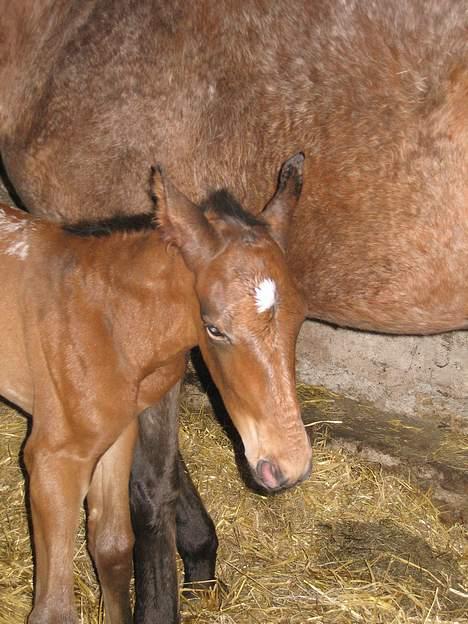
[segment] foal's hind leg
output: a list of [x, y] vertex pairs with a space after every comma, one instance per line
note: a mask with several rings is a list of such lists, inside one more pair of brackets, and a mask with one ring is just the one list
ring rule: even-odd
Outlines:
[[103, 593], [107, 624], [130, 624], [132, 620], [129, 596], [129, 587], [132, 571], [132, 557], [134, 540], [130, 517], [128, 486], [134, 447], [138, 427], [136, 418], [101, 458], [96, 467], [88, 494], [88, 546], [96, 566]]

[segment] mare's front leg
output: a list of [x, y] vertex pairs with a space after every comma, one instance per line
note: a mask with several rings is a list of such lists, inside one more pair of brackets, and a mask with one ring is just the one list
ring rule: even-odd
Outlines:
[[177, 383], [165, 396], [157, 407], [149, 408], [140, 415], [139, 437], [136, 446], [131, 475], [131, 509], [135, 540], [134, 560], [136, 597], [135, 612], [135, 622], [139, 624], [175, 624], [180, 621], [176, 561], [175, 521], [178, 492], [177, 442], [178, 434], [177, 407], [180, 383]]
[[[213, 522], [206, 511], [184, 464], [177, 450], [179, 383], [158, 404], [148, 409], [140, 415], [140, 430], [132, 471], [130, 491], [133, 523], [136, 542], [135, 557], [136, 607], [136, 623], [161, 622], [171, 624], [178, 621], [178, 590], [174, 548], [174, 504], [175, 500], [176, 545], [184, 563], [185, 574], [184, 583], [189, 588], [207, 588], [214, 579], [217, 547], [218, 543]], [[170, 432], [167, 428], [161, 435], [161, 428], [175, 425], [169, 450], [163, 447]], [[161, 452], [165, 454], [165, 463], [161, 464]]]
[[134, 537], [131, 524], [129, 502], [129, 480], [134, 448], [138, 430], [138, 425], [136, 417], [117, 440], [100, 459], [94, 472], [87, 498], [88, 506], [88, 547], [95, 563], [104, 598], [106, 623], [113, 624], [131, 624], [132, 618], [129, 591], [132, 569]]
[[176, 510], [176, 526], [177, 548], [184, 564], [184, 585], [190, 595], [191, 589], [209, 589], [214, 581], [218, 541], [214, 524], [204, 506], [182, 458], [179, 453], [178, 461], [179, 479], [179, 494]]

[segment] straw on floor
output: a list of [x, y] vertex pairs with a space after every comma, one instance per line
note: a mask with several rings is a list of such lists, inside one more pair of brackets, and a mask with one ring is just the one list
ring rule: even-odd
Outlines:
[[[403, 475], [394, 475], [327, 445], [326, 422], [313, 427], [315, 462], [312, 477], [298, 488], [275, 496], [262, 496], [249, 490], [241, 480], [234, 460], [231, 442], [214, 419], [206, 402], [196, 407], [187, 400], [181, 409], [181, 445], [192, 475], [216, 524], [220, 541], [218, 572], [220, 582], [213, 591], [201, 594], [198, 600], [182, 600], [183, 622], [194, 624], [305, 624], [311, 622], [338, 624], [357, 622], [368, 624], [468, 623], [468, 539], [463, 527], [442, 525], [429, 494], [421, 491]], [[25, 419], [4, 405], [0, 417], [0, 624], [23, 622], [31, 606], [32, 576], [31, 551], [24, 500], [24, 481], [18, 461], [18, 453], [25, 434]], [[77, 602], [83, 623], [103, 622], [99, 591], [83, 540], [83, 529], [77, 540], [77, 553], [75, 559]], [[324, 406], [324, 420], [333, 419], [333, 397], [315, 389], [301, 387], [300, 399]]]

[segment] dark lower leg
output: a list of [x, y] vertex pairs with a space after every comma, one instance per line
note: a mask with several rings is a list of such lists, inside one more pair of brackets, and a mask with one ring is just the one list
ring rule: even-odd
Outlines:
[[188, 589], [206, 589], [212, 586], [215, 576], [215, 570], [218, 542], [214, 525], [204, 506], [202, 501], [191, 479], [183, 460], [179, 455], [178, 467], [179, 471], [179, 494], [176, 511], [176, 526], [177, 548], [180, 555], [183, 560], [185, 573], [184, 584]]
[[145, 411], [140, 417], [140, 432], [132, 468], [131, 483], [131, 501], [132, 519], [135, 536], [135, 548], [134, 559], [136, 596], [135, 615], [135, 622], [139, 624], [176, 624], [180, 621], [176, 561], [175, 520], [178, 488], [177, 447], [178, 421], [177, 416], [177, 403], [179, 392], [178, 383], [158, 405]]

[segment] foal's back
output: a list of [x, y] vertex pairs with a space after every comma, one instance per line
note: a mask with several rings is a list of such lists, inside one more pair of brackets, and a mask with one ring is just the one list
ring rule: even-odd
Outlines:
[[32, 413], [34, 385], [41, 382], [36, 373], [47, 360], [66, 370], [70, 363], [70, 350], [98, 360], [106, 360], [106, 349], [122, 349], [122, 358], [138, 327], [143, 332], [153, 323], [156, 312], [147, 305], [149, 291], [156, 301], [165, 301], [170, 277], [174, 273], [176, 261], [165, 255], [164, 246], [155, 230], [145, 224], [152, 219], [146, 217], [141, 224], [136, 219], [120, 222], [93, 224], [80, 224], [66, 227], [33, 218], [28, 213], [0, 204], [0, 280], [3, 295], [0, 299], [1, 340], [4, 356], [0, 370], [0, 394], [28, 412]]

